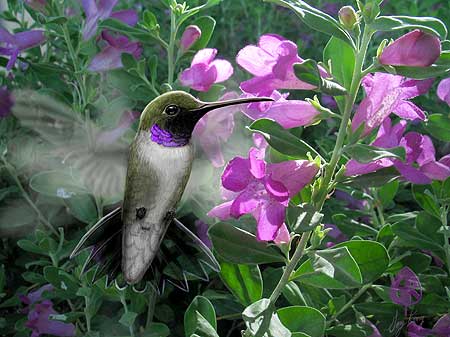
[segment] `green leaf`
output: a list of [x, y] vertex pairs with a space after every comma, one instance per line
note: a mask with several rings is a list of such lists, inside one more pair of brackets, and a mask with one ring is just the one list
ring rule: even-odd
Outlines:
[[322, 222], [323, 214], [316, 211], [315, 207], [313, 205], [304, 203], [295, 207], [290, 210], [291, 214], [294, 212], [296, 216], [295, 224], [291, 227], [296, 233], [300, 233], [313, 230], [316, 227]]
[[264, 298], [247, 307], [242, 314], [243, 319], [248, 329], [253, 337], [291, 337], [292, 335], [290, 331], [282, 324], [278, 316], [271, 305], [269, 299]]
[[392, 167], [381, 169], [375, 172], [370, 173], [349, 178], [344, 181], [344, 183], [361, 188], [372, 187], [379, 187], [384, 185], [397, 179], [400, 175], [396, 169]]
[[32, 253], [39, 254], [47, 256], [47, 254], [48, 252], [43, 249], [30, 240], [23, 239], [18, 241], [17, 240], [17, 245], [24, 250]]
[[315, 86], [318, 88], [317, 90], [325, 94], [333, 96], [339, 96], [344, 95], [347, 93], [346, 89], [339, 84], [330, 80], [325, 79], [321, 77], [318, 66], [316, 61], [308, 59], [303, 62], [294, 64], [294, 72], [297, 78], [298, 78], [302, 81]]
[[142, 26], [143, 26], [150, 31], [154, 31], [158, 32], [160, 28], [160, 26], [154, 13], [153, 13], [147, 9], [146, 9], [143, 14], [143, 19]]
[[342, 247], [347, 247], [353, 257], [357, 263], [361, 272], [364, 284], [372, 282], [379, 278], [384, 273], [388, 266], [390, 258], [386, 249], [383, 245], [375, 241], [361, 240], [353, 240], [342, 243], [333, 246], [337, 248]]
[[120, 321], [118, 322], [127, 327], [132, 327], [138, 315], [137, 313], [130, 311], [128, 311], [124, 313], [119, 320]]
[[411, 245], [418, 248], [423, 249], [427, 249], [435, 251], [443, 251], [442, 246], [438, 243], [434, 242], [430, 237], [421, 233], [414, 227], [409, 224], [400, 222], [391, 226], [393, 232], [399, 237]]
[[94, 199], [90, 195], [86, 194], [79, 196], [74, 196], [69, 199], [65, 199], [64, 202], [69, 209], [71, 214], [76, 218], [84, 223], [88, 224], [96, 221], [98, 218], [97, 208]]
[[404, 147], [396, 147], [387, 149], [363, 144], [352, 144], [354, 145], [349, 145], [344, 148], [344, 152], [348, 154], [351, 158], [361, 163], [368, 163], [384, 158], [396, 158], [400, 159], [404, 162], [406, 153]]
[[433, 34], [441, 38], [441, 40], [445, 40], [447, 36], [447, 29], [444, 23], [440, 20], [436, 18], [430, 17], [421, 17], [399, 16], [380, 16], [375, 20], [371, 26], [375, 31], [393, 31], [407, 29], [411, 30], [415, 29], [419, 29], [426, 32]]
[[219, 263], [221, 268], [220, 277], [227, 287], [239, 301], [241, 303], [246, 306], [261, 299], [263, 287], [261, 274], [258, 265], [247, 265], [227, 263], [223, 261]]
[[350, 89], [353, 73], [355, 61], [355, 50], [346, 43], [341, 40], [334, 37], [331, 37], [325, 48], [323, 52], [323, 60], [326, 65], [331, 64], [330, 70], [333, 77], [337, 79], [339, 83], [340, 83], [348, 90]]
[[204, 320], [206, 320], [211, 327], [212, 327], [214, 331], [217, 327], [215, 310], [213, 306], [210, 301], [206, 298], [202, 296], [196, 296], [191, 303], [185, 313], [184, 318], [184, 328], [186, 336], [190, 336], [196, 331], [198, 324], [199, 318], [197, 314], [200, 314]]
[[68, 299], [76, 297], [76, 294], [78, 290], [78, 283], [76, 279], [71, 275], [63, 270], [56, 267], [50, 266], [44, 267], [44, 276], [46, 280], [54, 286], [55, 290], [55, 294], [62, 299]]
[[198, 312], [196, 312], [196, 328], [194, 332], [191, 336], [212, 337], [219, 337], [219, 336], [215, 330], [207, 320]]
[[428, 119], [425, 125], [426, 130], [434, 137], [438, 139], [443, 141], [450, 142], [450, 114], [445, 115], [441, 114], [433, 114], [428, 116]]
[[208, 0], [206, 3], [190, 9], [186, 11], [180, 16], [178, 20], [178, 24], [180, 25], [190, 17], [196, 14], [200, 11], [217, 5], [223, 0]]
[[438, 218], [439, 220], [440, 216], [440, 213], [439, 206], [434, 199], [428, 192], [427, 194], [427, 188], [422, 185], [413, 185], [412, 189], [414, 198], [421, 207], [423, 209], [430, 214]]
[[155, 42], [161, 43], [161, 42], [156, 35], [145, 30], [135, 27], [130, 26], [123, 22], [116, 19], [108, 18], [108, 19], [101, 21], [98, 26], [98, 29], [106, 29], [114, 31], [127, 36], [134, 40], [138, 40], [145, 44], [152, 44]]
[[142, 337], [167, 337], [170, 335], [170, 331], [166, 324], [160, 323], [151, 323], [145, 331], [143, 332]]
[[287, 307], [277, 310], [277, 313], [282, 324], [288, 328], [292, 333], [296, 332], [300, 332], [305, 334], [311, 337], [320, 337], [324, 336], [326, 320], [324, 315], [318, 310], [314, 308], [306, 306], [290, 306], [292, 307]]
[[36, 220], [36, 213], [26, 201], [21, 199], [15, 199], [4, 202], [0, 208], [0, 237], [8, 237], [22, 235], [22, 236], [31, 232], [36, 225], [35, 218]]
[[314, 30], [330, 35], [342, 40], [347, 43], [353, 48], [355, 48], [353, 40], [339, 22], [329, 15], [311, 6], [304, 1], [298, 0], [265, 0], [265, 1], [274, 3], [289, 8], [299, 16], [300, 20]]
[[318, 287], [333, 289], [339, 289], [354, 288], [360, 286], [363, 281], [359, 267], [347, 248], [346, 247], [327, 249], [315, 252], [312, 257], [302, 264], [292, 276], [290, 280], [295, 280]]
[[75, 177], [69, 173], [64, 171], [45, 171], [36, 174], [31, 177], [29, 184], [31, 188], [37, 192], [50, 197], [56, 197], [64, 199], [70, 198], [76, 195], [83, 195], [89, 192], [85, 189], [79, 181], [77, 181]]
[[311, 146], [285, 129], [280, 125], [274, 121], [269, 119], [259, 119], [254, 122], [248, 127], [250, 131], [257, 132], [263, 135], [272, 148], [281, 153], [296, 159], [306, 159], [308, 152], [316, 156], [320, 156]]
[[261, 241], [257, 241], [256, 237], [252, 234], [229, 224], [223, 223], [218, 223], [209, 228], [209, 235], [213, 243], [214, 248], [218, 253], [222, 257], [229, 262], [241, 264], [258, 264], [276, 262], [283, 262], [284, 258], [278, 248]]
[[213, 34], [216, 23], [215, 19], [210, 16], [202, 16], [194, 21], [192, 24], [197, 26], [199, 27], [201, 31], [201, 35], [199, 39], [191, 46], [190, 50], [199, 50], [205, 48], [208, 44]]
[[[450, 63], [445, 65], [432, 65], [428, 67], [420, 67], [398, 66], [392, 66], [395, 70], [395, 74], [404, 76], [410, 78], [421, 80], [428, 79], [434, 77], [444, 76], [450, 73]], [[383, 69], [380, 70], [383, 71]]]
[[389, 205], [393, 200], [395, 196], [397, 193], [399, 185], [399, 181], [398, 180], [394, 180], [394, 181], [388, 183], [380, 187], [378, 191], [378, 196], [380, 200], [383, 204], [385, 206]]

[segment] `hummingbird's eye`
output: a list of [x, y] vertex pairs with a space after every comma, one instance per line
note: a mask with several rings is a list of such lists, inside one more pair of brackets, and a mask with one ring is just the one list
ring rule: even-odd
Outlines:
[[179, 106], [177, 105], [173, 105], [173, 104], [165, 107], [164, 112], [169, 116], [174, 116], [178, 114], [181, 110]]

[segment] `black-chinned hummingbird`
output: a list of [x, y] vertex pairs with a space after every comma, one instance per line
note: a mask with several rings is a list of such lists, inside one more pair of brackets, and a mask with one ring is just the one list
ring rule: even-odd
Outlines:
[[[244, 98], [215, 102], [202, 102], [186, 92], [174, 91], [160, 95], [150, 102], [142, 112], [137, 133], [130, 147], [123, 205], [98, 221], [84, 236], [74, 250], [71, 257], [87, 246], [94, 246], [89, 261], [99, 260], [98, 256], [106, 252], [114, 259], [119, 260], [114, 263], [109, 262], [105, 269], [113, 270], [113, 274], [117, 274], [120, 264], [124, 278], [128, 284], [135, 284], [142, 279], [158, 252], [170, 223], [174, 220], [176, 207], [181, 198], [189, 178], [194, 157], [190, 139], [196, 123], [208, 112], [215, 109], [233, 105], [256, 102], [271, 101], [271, 98], [260, 97]], [[121, 247], [111, 247], [114, 238]], [[181, 224], [175, 219], [175, 223]]]

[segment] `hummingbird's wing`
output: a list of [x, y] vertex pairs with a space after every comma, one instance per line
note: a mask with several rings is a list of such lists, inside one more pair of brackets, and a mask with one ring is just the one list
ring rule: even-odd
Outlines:
[[[14, 151], [23, 153], [22, 157], [32, 157], [25, 154], [29, 152], [33, 153], [34, 161], [28, 160], [28, 167], [32, 172], [36, 167], [41, 173], [44, 169], [52, 179], [52, 173], [67, 172], [77, 180], [75, 184], [84, 189], [86, 194], [91, 194], [106, 205], [122, 200], [125, 181], [129, 143], [123, 140], [122, 136], [129, 128], [132, 122], [131, 117], [127, 113], [123, 114], [125, 123], [120, 123], [115, 129], [104, 129], [92, 120], [74, 111], [67, 105], [44, 93], [31, 90], [14, 90], [15, 103], [12, 112], [19, 120], [22, 126], [29, 130], [26, 135], [20, 134], [21, 139], [29, 137], [31, 141], [28, 146], [18, 146]], [[99, 120], [107, 111], [96, 111]], [[75, 194], [69, 191], [63, 197]], [[34, 147], [30, 151], [27, 147]]]
[[[169, 282], [181, 290], [188, 291], [188, 279], [195, 279], [208, 280], [208, 270], [220, 271], [220, 266], [212, 253], [206, 245], [190, 230], [178, 220], [174, 218], [173, 223], [168, 229], [157, 253], [144, 276], [142, 282], [148, 283], [161, 294], [164, 289], [165, 282]], [[72, 253], [71, 258], [85, 249], [90, 249], [90, 253], [83, 266], [83, 273], [95, 267], [95, 272], [93, 278], [94, 282], [106, 275], [108, 284], [119, 277], [122, 251], [121, 233], [123, 226], [121, 219], [121, 208], [117, 208], [104, 217], [86, 233]]]

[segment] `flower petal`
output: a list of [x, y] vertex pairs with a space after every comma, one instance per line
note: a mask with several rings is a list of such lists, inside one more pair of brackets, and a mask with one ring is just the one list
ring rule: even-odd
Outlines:
[[[97, 13], [101, 19], [105, 19], [109, 17], [110, 16], [113, 9], [116, 5], [118, 2], [118, 0], [98, 0], [98, 3], [97, 7], [98, 11]], [[93, 1], [95, 0], [91, 0]]]
[[110, 17], [116, 19], [117, 19], [131, 26], [135, 26], [137, 24], [138, 20], [138, 15], [136, 11], [131, 9], [129, 10], [124, 10], [113, 12]]
[[425, 164], [420, 167], [420, 171], [422, 172], [428, 177], [434, 180], [438, 180], [442, 181], [446, 179], [446, 178], [450, 176], [450, 167], [447, 166], [442, 163], [436, 161], [432, 161]]
[[108, 46], [93, 58], [88, 68], [90, 71], [99, 72], [106, 71], [122, 67], [121, 57], [122, 51], [118, 49], [111, 46]]
[[275, 180], [269, 175], [269, 176], [265, 177], [264, 181], [264, 185], [266, 190], [272, 198], [279, 202], [285, 204], [283, 205], [287, 206], [287, 202], [289, 198], [289, 192], [288, 190], [283, 183], [280, 182]]
[[207, 92], [211, 86], [215, 82], [217, 75], [215, 67], [209, 67], [209, 65], [202, 63], [198, 63], [193, 65], [189, 68], [183, 71], [180, 76], [180, 81], [182, 85], [187, 86], [195, 90]]
[[214, 59], [217, 53], [217, 49], [211, 48], [206, 48], [198, 51], [195, 55], [192, 61], [191, 66], [192, 66], [196, 64], [205, 64], [209, 65]]
[[8, 32], [8, 31], [1, 27], [0, 28], [0, 42], [3, 42], [9, 44], [13, 44], [15, 43], [14, 38], [14, 36]]
[[234, 157], [227, 165], [221, 178], [223, 186], [227, 189], [231, 191], [238, 192], [244, 190], [247, 186], [253, 179], [249, 169], [249, 160], [241, 157]]
[[29, 31], [21, 32], [14, 35], [15, 44], [21, 51], [30, 48], [34, 47], [40, 44], [45, 41], [44, 31], [40, 30], [31, 30]]
[[236, 58], [236, 61], [240, 66], [253, 75], [258, 76], [263, 76], [271, 74], [272, 68], [275, 64], [276, 60], [274, 56], [269, 54], [265, 51], [258, 47], [253, 45], [249, 45], [240, 50]]
[[201, 29], [198, 26], [194, 25], [189, 25], [184, 31], [180, 40], [180, 45], [183, 51], [185, 51], [189, 49], [200, 37], [202, 32], [201, 33]]
[[437, 94], [440, 99], [450, 105], [450, 76], [449, 78], [443, 79], [439, 84], [437, 90]]
[[285, 206], [279, 203], [275, 202], [267, 202], [260, 206], [259, 210], [256, 215], [257, 225], [257, 239], [261, 241], [273, 241], [276, 237], [280, 228], [283, 224], [285, 219]]
[[233, 68], [230, 62], [220, 59], [216, 59], [210, 63], [210, 66], [215, 68], [216, 70], [216, 77], [214, 83], [216, 83], [223, 82], [227, 80], [232, 76], [233, 72]]
[[433, 181], [418, 169], [412, 166], [402, 162], [398, 160], [394, 160], [394, 164], [396, 168], [403, 177], [407, 180], [415, 184], [429, 184]]
[[288, 229], [284, 222], [279, 229], [274, 241], [276, 244], [280, 244], [289, 243], [290, 239], [290, 234]]
[[251, 213], [257, 209], [260, 205], [264, 201], [265, 197], [259, 194], [255, 188], [249, 188], [240, 193], [233, 202], [230, 209], [230, 215], [235, 218], [238, 218], [243, 215]]
[[231, 218], [230, 210], [232, 205], [233, 201], [229, 201], [216, 206], [206, 214], [210, 217], [216, 217], [221, 220], [223, 221]]
[[360, 163], [353, 159], [349, 161], [346, 165], [345, 176], [361, 175], [377, 171], [380, 169], [392, 166], [393, 165], [392, 161], [388, 158], [384, 158], [370, 163]]
[[255, 148], [251, 148], [249, 151], [249, 161], [248, 159], [249, 166], [249, 170], [253, 177], [257, 179], [260, 179], [264, 177], [266, 168], [266, 164], [260, 150]]
[[266, 170], [273, 180], [280, 182], [286, 187], [289, 192], [289, 196], [291, 197], [295, 196], [298, 192], [311, 182], [311, 181], [317, 173], [319, 169], [315, 163], [310, 162], [306, 160], [297, 160], [295, 161], [287, 161], [278, 163], [274, 163], [268, 164]]
[[398, 146], [405, 130], [407, 125], [406, 121], [400, 120], [396, 125], [392, 126], [391, 118], [387, 117], [383, 122], [378, 131], [377, 136], [375, 140], [371, 145], [384, 148], [390, 148]]
[[424, 111], [422, 110], [417, 106], [413, 103], [408, 101], [403, 101], [395, 107], [394, 113], [398, 116], [405, 119], [412, 120], [425, 120], [426, 117]]
[[275, 56], [276, 54], [277, 49], [281, 42], [286, 40], [285, 38], [279, 35], [275, 34], [264, 34], [259, 38], [258, 45], [261, 49], [265, 51], [269, 54]]

